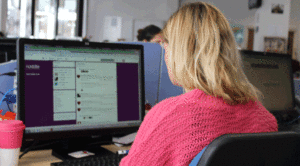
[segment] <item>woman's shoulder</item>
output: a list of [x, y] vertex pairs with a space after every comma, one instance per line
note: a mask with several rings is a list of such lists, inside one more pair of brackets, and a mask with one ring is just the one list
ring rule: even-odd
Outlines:
[[[195, 102], [196, 101], [202, 100], [206, 98], [207, 95], [202, 91], [198, 89], [194, 89], [193, 91], [187, 92], [183, 94], [165, 99], [155, 105], [152, 109], [153, 110], [166, 110], [164, 111], [170, 110], [168, 111], [174, 110], [180, 106], [181, 107], [183, 107], [190, 104]], [[151, 110], [150, 111], [151, 113]]]
[[245, 104], [231, 105], [226, 103], [221, 97], [217, 97], [210, 95], [207, 94], [203, 91], [198, 89], [194, 89], [194, 90], [188, 92], [180, 95], [178, 96], [168, 98], [160, 102], [153, 107], [153, 112], [166, 113], [173, 113], [176, 109], [178, 113], [178, 110], [183, 113], [187, 111], [189, 112], [190, 111], [195, 109], [204, 111], [205, 112], [212, 110], [218, 110], [220, 111], [215, 111], [215, 113], [226, 110], [233, 111], [235, 110], [256, 109], [260, 108], [262, 106], [256, 101], [249, 101], [249, 102]]
[[198, 89], [194, 89], [194, 90], [187, 92], [177, 96], [171, 97], [168, 98], [163, 100], [156, 105], [161, 105], [172, 104], [174, 102], [184, 103], [191, 101], [195, 99], [198, 99], [205, 96], [206, 94], [202, 91]]

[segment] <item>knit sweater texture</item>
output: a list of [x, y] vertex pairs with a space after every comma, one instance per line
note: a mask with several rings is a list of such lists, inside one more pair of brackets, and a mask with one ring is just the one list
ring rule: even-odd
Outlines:
[[208, 95], [199, 89], [195, 89], [187, 93], [166, 99], [155, 105], [146, 116], [139, 129], [128, 155], [121, 160], [120, 166], [187, 166], [196, 155], [207, 145], [219, 136], [232, 133], [248, 133], [271, 132], [278, 131], [278, 126], [275, 117], [265, 109], [260, 102], [251, 101], [246, 104], [230, 105], [225, 103], [223, 99]]

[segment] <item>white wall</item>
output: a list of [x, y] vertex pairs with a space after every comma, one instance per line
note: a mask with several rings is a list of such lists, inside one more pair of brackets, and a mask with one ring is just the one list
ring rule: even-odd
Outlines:
[[4, 21], [6, 21], [7, 13], [6, 14], [7, 4], [7, 0], [0, 0], [0, 21], [1, 19], [0, 24], [0, 31], [5, 32], [6, 28], [6, 25]]
[[179, 5], [179, 1], [175, 0], [115, 0], [89, 0], [88, 3], [88, 9], [87, 32], [87, 36], [92, 36], [91, 41], [95, 41], [99, 42], [105, 40], [103, 39], [104, 25], [104, 20], [105, 16], [113, 16], [122, 17], [122, 21], [121, 38], [125, 38], [127, 42], [128, 41], [133, 41], [133, 20], [137, 19], [142, 20], [148, 20], [167, 21], [171, 14], [177, 10]]
[[[264, 0], [262, 5], [255, 14], [255, 25], [259, 28], [258, 32], [255, 33], [253, 50], [258, 51], [264, 51], [264, 39], [266, 36], [275, 37], [281, 37], [286, 39], [288, 38], [289, 24], [290, 12], [291, 6], [291, 2], [286, 0]], [[277, 4], [284, 5], [283, 8], [284, 12], [281, 14], [275, 14], [271, 12], [272, 10], [272, 6]]]
[[295, 32], [294, 35], [294, 45], [293, 47], [294, 53], [293, 53], [296, 58], [300, 61], [300, 29], [299, 24], [300, 26], [300, 19], [299, 21], [300, 15], [300, 9], [299, 11], [300, 5], [300, 0], [291, 0], [291, 5], [290, 20], [289, 27], [290, 25], [290, 30], [293, 30]]
[[244, 26], [245, 27], [244, 40], [244, 41], [241, 46], [243, 49], [247, 48], [247, 37], [248, 29], [249, 27], [253, 28], [255, 24], [255, 18], [254, 16], [257, 9], [249, 10], [248, 7], [248, 0], [182, 0], [182, 4], [196, 2], [200, 1], [205, 2], [212, 4], [222, 11], [225, 16], [229, 22], [229, 23], [234, 24], [240, 24]]
[[184, 4], [187, 3], [196, 2], [200, 1], [209, 3], [214, 5], [223, 12], [223, 13], [226, 17], [230, 23], [241, 23], [245, 26], [253, 25], [251, 24], [254, 23], [254, 15], [256, 10], [249, 10], [248, 7], [248, 0], [182, 0], [183, 5]]
[[[255, 9], [249, 10], [248, 7], [248, 0], [181, 0], [182, 4], [191, 2], [195, 2], [200, 1], [207, 2], [213, 4], [221, 10], [224, 14], [230, 23], [238, 23], [244, 26], [245, 28], [245, 34], [244, 38], [245, 38], [242, 48], [247, 48], [247, 37], [248, 31], [247, 33], [247, 28], [251, 27], [254, 28], [255, 24], [255, 12], [259, 9]], [[295, 31], [294, 42], [294, 52], [295, 54], [295, 51], [298, 56], [298, 60], [300, 60], [300, 34], [299, 36], [300, 28], [300, 9], [299, 11], [300, 5], [300, 0], [290, 0], [291, 2], [290, 16], [289, 25], [289, 29]]]

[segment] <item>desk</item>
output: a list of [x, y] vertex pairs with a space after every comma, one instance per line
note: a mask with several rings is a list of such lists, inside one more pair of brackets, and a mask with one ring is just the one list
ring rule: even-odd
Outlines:
[[[31, 151], [26, 154], [21, 158], [19, 162], [19, 166], [50, 166], [51, 163], [55, 162], [59, 162], [63, 161], [51, 155], [52, 151], [53, 150], [39, 150], [37, 151]], [[103, 145], [102, 147], [107, 149], [115, 153], [119, 150], [129, 150], [131, 146], [127, 146], [119, 147], [115, 145]]]

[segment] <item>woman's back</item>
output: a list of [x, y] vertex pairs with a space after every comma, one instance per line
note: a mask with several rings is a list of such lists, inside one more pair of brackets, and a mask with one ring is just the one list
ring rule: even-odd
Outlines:
[[133, 144], [128, 157], [123, 159], [121, 165], [188, 165], [196, 154], [198, 153], [215, 138], [221, 135], [231, 133], [252, 133], [277, 131], [277, 122], [274, 116], [267, 111], [260, 103], [256, 103], [252, 101], [246, 104], [230, 105], [225, 102], [222, 98], [218, 98], [205, 94], [202, 90], [195, 89], [185, 94], [175, 97], [167, 99], [156, 105], [147, 115], [138, 132], [137, 137]]

